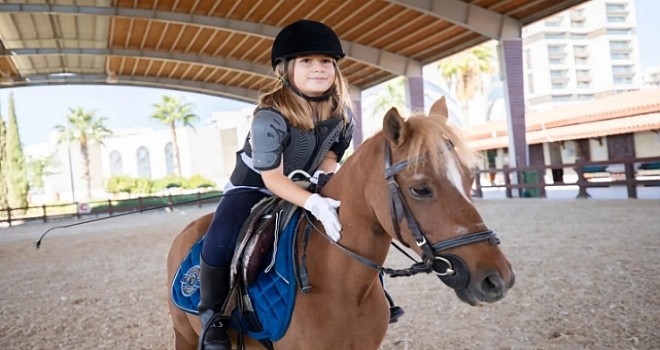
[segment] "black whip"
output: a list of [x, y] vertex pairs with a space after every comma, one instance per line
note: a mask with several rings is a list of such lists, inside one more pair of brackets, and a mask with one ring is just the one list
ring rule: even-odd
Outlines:
[[[67, 225], [57, 226], [51, 228], [44, 232], [41, 236], [37, 242], [33, 242], [33, 246], [37, 249], [40, 247], [42, 239], [44, 238], [46, 234], [55, 229], [64, 228], [68, 228], [80, 225], [94, 222], [109, 219], [142, 212], [165, 208], [175, 206], [188, 204], [193, 203], [200, 201], [200, 199], [193, 199], [195, 200], [190, 200], [171, 204], [167, 204], [148, 208], [130, 211], [123, 213], [100, 218], [97, 218], [76, 223]], [[225, 193], [217, 195], [207, 197], [202, 200], [219, 198], [225, 196]]]

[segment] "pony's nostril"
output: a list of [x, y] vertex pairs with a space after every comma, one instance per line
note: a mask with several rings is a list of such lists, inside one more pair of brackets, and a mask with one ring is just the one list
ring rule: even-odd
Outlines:
[[505, 284], [503, 280], [500, 276], [495, 274], [492, 274], [485, 277], [482, 282], [481, 287], [482, 290], [486, 295], [497, 296], [501, 295], [505, 289]]

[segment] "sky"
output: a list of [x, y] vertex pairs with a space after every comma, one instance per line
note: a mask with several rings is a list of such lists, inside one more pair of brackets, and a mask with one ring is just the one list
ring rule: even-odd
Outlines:
[[[41, 86], [0, 89], [0, 113], [7, 120], [8, 113], [7, 109], [9, 93], [13, 92], [22, 144], [27, 145], [48, 142], [55, 125], [64, 123], [70, 108], [81, 107], [88, 111], [95, 111], [97, 116], [107, 118], [106, 126], [113, 128], [148, 127], [160, 129], [165, 127], [162, 123], [149, 117], [154, 111], [153, 105], [161, 101], [163, 95], [181, 96], [193, 105], [193, 112], [199, 116], [202, 122], [210, 118], [214, 111], [229, 111], [242, 109], [250, 105], [239, 101], [209, 95], [161, 89], [120, 86], [98, 85], [60, 85], [56, 86]], [[640, 50], [641, 68], [660, 64], [660, 40], [657, 35], [660, 31], [660, 0], [636, 0], [637, 28]]]
[[16, 113], [22, 144], [27, 145], [48, 142], [55, 125], [64, 124], [71, 108], [81, 107], [86, 111], [94, 111], [96, 116], [107, 118], [105, 125], [110, 128], [149, 127], [155, 129], [161, 129], [167, 127], [159, 121], [150, 117], [155, 109], [154, 104], [161, 103], [163, 95], [183, 96], [184, 102], [192, 104], [194, 113], [200, 117], [199, 125], [211, 117], [213, 112], [239, 110], [250, 105], [240, 101], [203, 94], [161, 89], [126, 86], [92, 85], [61, 85], [57, 86], [39, 86], [4, 89], [0, 89], [0, 110], [3, 117], [7, 122], [9, 93], [13, 93]]

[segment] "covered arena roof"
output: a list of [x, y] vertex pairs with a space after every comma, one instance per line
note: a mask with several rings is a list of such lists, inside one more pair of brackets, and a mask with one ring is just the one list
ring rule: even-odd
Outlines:
[[206, 93], [252, 102], [256, 100], [260, 88], [273, 79], [269, 62], [271, 42], [282, 27], [298, 19], [305, 18], [324, 22], [334, 29], [342, 40], [347, 56], [341, 63], [342, 71], [352, 85], [360, 89], [368, 88], [399, 75], [420, 75], [422, 66], [490, 39], [519, 38], [522, 26], [586, 1], [580, 0], [404, 0], [397, 1], [365, 0], [342, 1], [338, 0], [112, 0], [31, 0], [23, 2], [0, 3], [0, 88], [52, 84], [114, 84], [157, 87]]

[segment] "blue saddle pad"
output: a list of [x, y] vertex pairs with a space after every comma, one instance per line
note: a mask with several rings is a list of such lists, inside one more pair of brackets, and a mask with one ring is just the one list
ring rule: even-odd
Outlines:
[[[251, 337], [258, 340], [267, 339], [278, 341], [285, 333], [290, 321], [296, 296], [296, 288], [295, 269], [293, 265], [293, 251], [295, 232], [300, 213], [299, 209], [293, 215], [290, 221], [279, 236], [275, 258], [275, 264], [268, 272], [262, 271], [256, 281], [247, 289], [257, 316], [262, 326], [262, 331], [253, 331], [246, 326], [246, 321], [242, 319], [235, 309], [234, 314], [240, 321], [242, 330]], [[179, 267], [172, 284], [171, 298], [175, 306], [188, 313], [198, 315], [197, 307], [200, 300], [199, 283], [200, 255], [204, 237], [201, 237], [191, 248]], [[272, 261], [272, 252], [265, 257], [263, 261]]]

